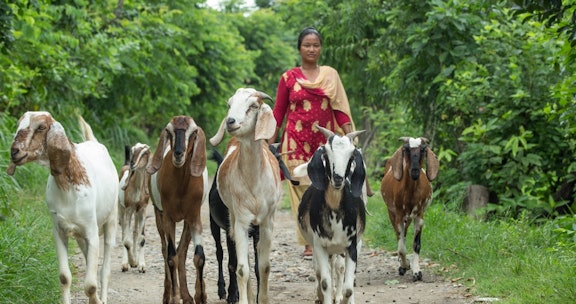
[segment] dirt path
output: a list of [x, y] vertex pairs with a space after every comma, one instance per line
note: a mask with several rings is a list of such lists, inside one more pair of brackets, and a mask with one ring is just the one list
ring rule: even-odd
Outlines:
[[[363, 247], [360, 255], [356, 279], [355, 298], [356, 303], [458, 304], [475, 302], [464, 296], [465, 288], [433, 274], [434, 264], [427, 260], [421, 261], [424, 278], [423, 282], [412, 282], [410, 271], [404, 277], [397, 274], [398, 263], [396, 258], [387, 252]], [[289, 211], [279, 210], [276, 215], [274, 235], [271, 257], [272, 271], [270, 279], [271, 304], [279, 303], [288, 304], [314, 303], [315, 289], [312, 261], [301, 257], [302, 248], [296, 244], [294, 230], [296, 226]], [[164, 269], [158, 234], [155, 226], [154, 213], [150, 205], [146, 222], [147, 243], [145, 249], [147, 267], [146, 272], [141, 274], [134, 270], [122, 273], [120, 264], [121, 260], [120, 231], [118, 231], [117, 245], [114, 252], [108, 304], [136, 304], [161, 303], [163, 288]], [[204, 248], [206, 257], [205, 276], [209, 304], [226, 304], [225, 300], [219, 300], [217, 293], [217, 265], [214, 242], [209, 227], [208, 205], [203, 206]], [[73, 304], [88, 303], [82, 289], [84, 261], [78, 252], [73, 259], [79, 273], [73, 274]], [[193, 294], [194, 272], [191, 252], [187, 263], [189, 287]], [[224, 249], [227, 244], [222, 240]], [[225, 252], [225, 266], [227, 260]]]

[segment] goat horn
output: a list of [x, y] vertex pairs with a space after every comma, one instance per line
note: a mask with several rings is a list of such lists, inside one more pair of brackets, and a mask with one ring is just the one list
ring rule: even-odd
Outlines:
[[428, 139], [424, 137], [420, 137], [420, 138], [424, 144], [429, 144], [429, 139]]
[[333, 133], [332, 131], [322, 127], [318, 125], [316, 125], [316, 128], [321, 132], [322, 132], [327, 139], [334, 135], [334, 131]]
[[353, 141], [355, 137], [364, 132], [366, 131], [364, 130], [360, 130], [358, 131], [351, 132], [345, 135], [351, 140], [352, 141]]
[[410, 137], [401, 137], [398, 139], [404, 142], [404, 143], [408, 143], [410, 139]]
[[257, 91], [258, 94], [260, 98], [265, 99], [267, 99], [273, 102], [273, 99], [267, 94], [260, 91]]

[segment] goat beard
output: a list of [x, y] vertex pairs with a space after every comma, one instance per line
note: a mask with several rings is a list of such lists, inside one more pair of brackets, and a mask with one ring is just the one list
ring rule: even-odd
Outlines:
[[9, 176], [13, 176], [13, 175], [15, 171], [17, 166], [14, 162], [10, 161], [10, 162], [6, 171]]

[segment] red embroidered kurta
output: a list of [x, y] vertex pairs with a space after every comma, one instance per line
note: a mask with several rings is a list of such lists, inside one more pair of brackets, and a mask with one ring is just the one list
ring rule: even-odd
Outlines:
[[283, 159], [291, 170], [298, 165], [308, 161], [319, 146], [326, 142], [325, 136], [315, 128], [316, 124], [335, 132], [339, 130], [339, 126], [352, 122], [347, 97], [336, 69], [326, 66], [321, 66], [318, 78], [312, 83], [307, 80], [299, 67], [286, 71], [279, 80], [275, 104], [273, 112], [278, 126], [281, 126], [286, 117], [286, 123], [281, 141], [282, 145], [282, 152], [289, 152], [288, 156]]

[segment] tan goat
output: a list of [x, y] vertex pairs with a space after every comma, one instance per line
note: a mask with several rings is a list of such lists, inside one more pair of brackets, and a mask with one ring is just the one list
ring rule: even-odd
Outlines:
[[[156, 225], [161, 238], [163, 255], [165, 260], [165, 275], [163, 303], [167, 304], [180, 303], [180, 298], [184, 304], [197, 303], [206, 303], [206, 294], [203, 273], [205, 258], [202, 242], [201, 206], [206, 198], [209, 189], [206, 165], [206, 139], [203, 131], [190, 116], [174, 116], [162, 132], [151, 163], [147, 169], [148, 173], [152, 174], [150, 186], [152, 198], [155, 209]], [[192, 239], [194, 246], [194, 261], [196, 273], [195, 295], [193, 300], [188, 290], [185, 265], [189, 244]], [[177, 248], [175, 236], [176, 223], [183, 221], [183, 230]]]
[[230, 233], [235, 242], [238, 261], [237, 270], [237, 276], [239, 291], [239, 304], [254, 303], [253, 291], [249, 287], [249, 261], [248, 257], [249, 231], [251, 225], [259, 226], [260, 238], [257, 247], [259, 282], [257, 299], [260, 304], [269, 302], [268, 293], [268, 282], [270, 271], [270, 254], [273, 231], [273, 222], [276, 209], [281, 197], [282, 189], [278, 161], [267, 145], [267, 139], [273, 136], [276, 125], [271, 108], [263, 102], [264, 98], [272, 100], [268, 95], [250, 88], [240, 88], [228, 101], [229, 110], [221, 125], [217, 134], [209, 142], [216, 147], [222, 140], [225, 130], [233, 137], [228, 144], [223, 162], [218, 170], [217, 185], [219, 194], [230, 213]]
[[122, 271], [126, 272], [132, 267], [143, 273], [146, 266], [144, 254], [145, 236], [145, 215], [150, 196], [148, 187], [150, 176], [146, 171], [146, 167], [151, 159], [151, 154], [149, 145], [138, 143], [132, 147], [127, 146], [126, 149], [125, 163], [122, 167], [120, 173], [119, 214], [119, 220], [122, 232], [122, 242], [124, 246], [122, 261]]

